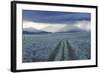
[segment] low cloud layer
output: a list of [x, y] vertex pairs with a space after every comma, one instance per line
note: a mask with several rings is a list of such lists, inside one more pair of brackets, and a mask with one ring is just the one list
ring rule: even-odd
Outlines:
[[52, 24], [52, 25], [49, 23], [39, 23], [28, 21], [23, 21], [23, 29], [29, 28], [33, 29], [31, 28], [35, 29], [48, 32], [61, 32], [74, 31], [78, 31], [76, 30], [81, 31], [90, 31], [91, 27], [90, 25], [90, 21], [78, 21], [72, 24]]

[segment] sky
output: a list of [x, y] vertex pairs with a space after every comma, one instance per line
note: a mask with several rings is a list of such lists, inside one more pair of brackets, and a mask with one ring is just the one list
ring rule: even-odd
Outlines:
[[89, 13], [72, 12], [65, 12], [51, 11], [44, 11], [30, 10], [23, 10], [22, 12], [23, 24], [23, 28], [33, 28], [46, 31], [51, 32], [58, 32], [62, 31], [60, 32], [66, 31], [78, 29], [86, 30], [90, 30], [90, 26], [91, 14]]

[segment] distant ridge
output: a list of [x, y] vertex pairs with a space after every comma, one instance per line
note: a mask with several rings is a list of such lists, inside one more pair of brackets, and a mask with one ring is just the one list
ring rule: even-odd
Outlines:
[[33, 32], [27, 31], [23, 31], [23, 34], [46, 34], [51, 32], [40, 31], [42, 32]]
[[48, 32], [40, 30], [33, 28], [24, 28], [23, 30], [23, 34], [42, 34], [51, 33], [49, 32]]

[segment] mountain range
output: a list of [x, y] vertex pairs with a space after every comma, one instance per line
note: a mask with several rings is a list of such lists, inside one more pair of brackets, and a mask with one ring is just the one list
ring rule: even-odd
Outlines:
[[51, 32], [47, 32], [42, 30], [37, 29], [30, 27], [32, 28], [23, 28], [23, 34], [44, 34], [49, 33]]
[[[68, 28], [64, 27], [58, 29], [55, 27], [47, 27], [42, 29], [38, 29], [31, 27], [29, 28], [23, 28], [23, 34], [42, 34], [55, 33], [68, 32], [68, 33], [71, 32], [71, 33], [74, 32], [72, 33], [77, 32], [86, 32], [88, 31], [84, 30], [77, 28], [77, 27], [73, 29], [73, 28], [74, 27], [70, 28], [66, 27]], [[51, 32], [55, 30], [57, 32]], [[51, 30], [52, 31], [47, 31], [47, 30]]]

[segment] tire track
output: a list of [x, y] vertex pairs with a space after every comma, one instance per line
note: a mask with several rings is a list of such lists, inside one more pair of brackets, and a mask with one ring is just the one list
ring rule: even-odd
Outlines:
[[68, 40], [61, 40], [56, 47], [49, 56], [48, 59], [48, 61], [58, 61], [71, 60], [77, 60], [78, 58], [76, 54], [75, 53], [75, 49], [71, 47], [71, 46]]

